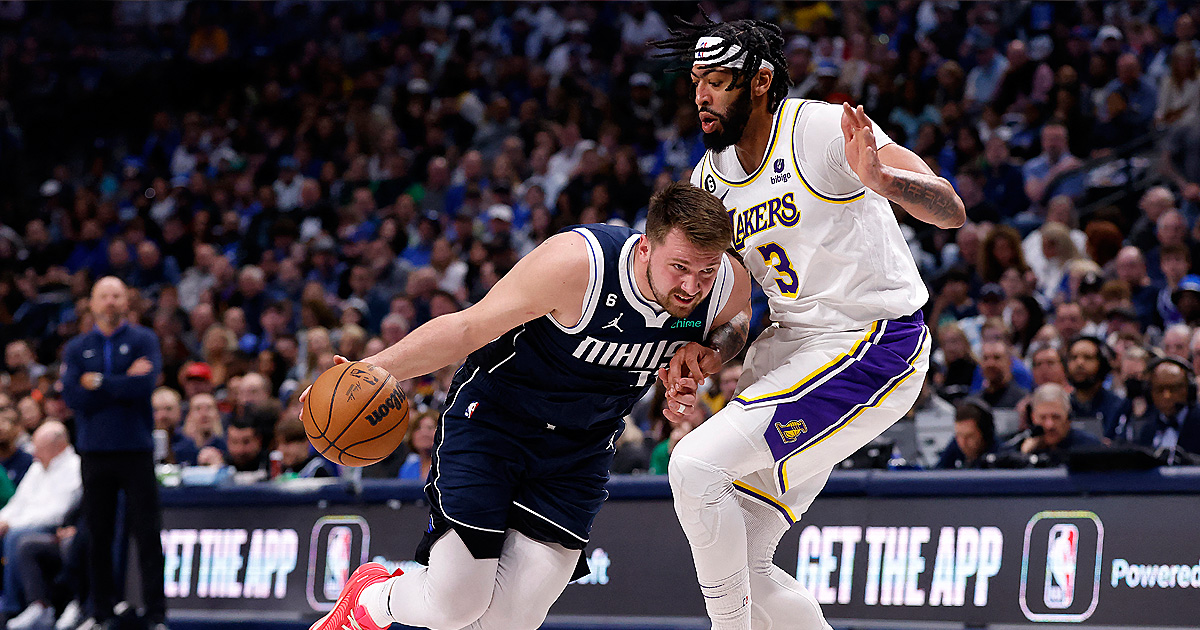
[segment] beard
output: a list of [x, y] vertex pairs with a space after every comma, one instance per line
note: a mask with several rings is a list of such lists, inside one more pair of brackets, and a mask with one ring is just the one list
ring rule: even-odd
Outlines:
[[1099, 374], [1068, 374], [1068, 380], [1072, 386], [1081, 390], [1089, 390], [1102, 382], [1102, 380]]
[[706, 148], [715, 152], [719, 152], [741, 140], [747, 125], [752, 110], [749, 87], [747, 85], [729, 106], [724, 116], [707, 107], [703, 107], [698, 111], [708, 113], [716, 117], [720, 124], [720, 130], [710, 133], [703, 133], [703, 142]]
[[655, 300], [658, 304], [664, 308], [668, 313], [677, 318], [685, 318], [690, 315], [700, 300], [700, 294], [694, 296], [692, 302], [688, 305], [678, 305], [672, 300], [672, 296], [675, 295], [686, 297], [688, 295], [680, 291], [670, 291], [664, 294], [656, 287], [649, 268], [646, 269], [646, 279]]

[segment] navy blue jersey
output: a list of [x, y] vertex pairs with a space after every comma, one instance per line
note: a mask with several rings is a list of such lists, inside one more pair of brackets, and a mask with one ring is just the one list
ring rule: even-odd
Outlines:
[[549, 314], [517, 327], [470, 355], [469, 362], [480, 369], [478, 382], [490, 391], [513, 412], [539, 422], [568, 429], [614, 428], [654, 383], [658, 367], [667, 365], [676, 351], [690, 341], [704, 341], [733, 288], [735, 279], [729, 259], [724, 256], [710, 295], [698, 303], [688, 318], [676, 318], [640, 294], [633, 277], [635, 247], [641, 234], [628, 228], [596, 224], [576, 227], [572, 230], [585, 237], [591, 257], [591, 278], [585, 295], [582, 319], [575, 326], [564, 326]]

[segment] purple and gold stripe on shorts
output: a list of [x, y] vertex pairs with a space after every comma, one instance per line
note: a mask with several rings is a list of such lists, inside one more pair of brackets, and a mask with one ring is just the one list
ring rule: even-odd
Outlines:
[[731, 401], [745, 408], [752, 408], [768, 405], [776, 405], [788, 400], [800, 398], [807, 393], [844, 369], [869, 349], [870, 345], [882, 338], [889, 322], [885, 319], [872, 323], [864, 337], [855, 342], [849, 351], [843, 353], [805, 377], [794, 385], [772, 393], [750, 398], [738, 396]]
[[781, 513], [790, 524], [796, 523], [798, 519], [792, 511], [790, 507], [783, 503], [766, 492], [740, 481], [734, 481], [734, 488], [740, 492], [772, 507]]
[[786, 464], [789, 459], [829, 438], [867, 410], [879, 405], [909, 377], [916, 372], [914, 364], [925, 342], [928, 331], [920, 320], [907, 322], [891, 320], [867, 343], [860, 343], [850, 352], [834, 361], [842, 367], [825, 378], [811, 379], [812, 385], [803, 389], [799, 397], [777, 404], [773, 418], [764, 435], [775, 460], [775, 478], [781, 494], [790, 488]]

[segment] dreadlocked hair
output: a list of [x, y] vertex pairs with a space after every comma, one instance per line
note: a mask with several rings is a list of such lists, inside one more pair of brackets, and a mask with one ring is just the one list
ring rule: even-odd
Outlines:
[[[668, 30], [672, 37], [650, 43], [666, 52], [658, 54], [654, 58], [673, 58], [687, 64], [671, 68], [670, 71], [689, 72], [693, 65], [695, 47], [702, 37], [718, 37], [725, 41], [711, 50], [714, 58], [720, 59], [727, 53], [731, 45], [738, 45], [745, 53], [742, 68], [728, 68], [733, 77], [726, 91], [749, 85], [750, 80], [758, 71], [764, 59], [774, 65], [773, 76], [769, 92], [768, 110], [772, 112], [782, 103], [791, 84], [786, 59], [783, 52], [784, 40], [781, 29], [775, 25], [764, 21], [748, 19], [724, 23], [715, 22], [702, 10], [704, 23], [694, 24], [678, 16], [674, 17], [675, 27]], [[705, 68], [721, 66], [721, 62], [700, 66]]]

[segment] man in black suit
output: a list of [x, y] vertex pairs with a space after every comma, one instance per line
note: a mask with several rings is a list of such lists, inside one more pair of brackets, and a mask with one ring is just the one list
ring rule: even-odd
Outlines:
[[1135, 442], [1154, 449], [1180, 449], [1200, 456], [1200, 409], [1197, 405], [1195, 387], [1192, 383], [1192, 370], [1182, 361], [1166, 358], [1154, 362], [1146, 369], [1152, 407], [1137, 424]]

